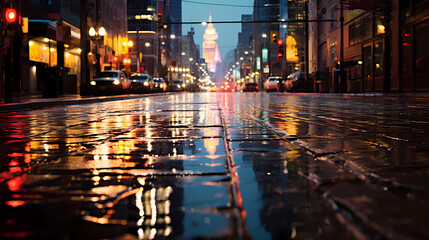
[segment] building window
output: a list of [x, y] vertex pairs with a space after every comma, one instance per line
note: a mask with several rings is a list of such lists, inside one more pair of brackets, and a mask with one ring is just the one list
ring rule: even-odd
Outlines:
[[418, 14], [423, 12], [427, 10], [428, 8], [429, 10], [429, 1], [425, 0], [414, 0], [413, 3], [414, 14]]
[[404, 20], [411, 16], [411, 4], [410, 0], [401, 0], [403, 1], [399, 1], [399, 6], [400, 16], [402, 21], [406, 21]]
[[371, 69], [372, 63], [372, 53], [371, 46], [368, 46], [363, 49], [363, 55], [362, 59], [364, 59], [363, 68], [364, 68], [363, 70], [364, 78], [367, 79], [371, 79], [372, 77]]
[[352, 45], [357, 44], [363, 41], [372, 37], [373, 36], [372, 25], [372, 18], [368, 17], [350, 25], [349, 30], [349, 45]]
[[[337, 10], [336, 8], [332, 8], [330, 11], [330, 20], [337, 20]], [[330, 30], [332, 30], [336, 28], [337, 26], [337, 21], [331, 21], [330, 24]]]
[[421, 23], [415, 26], [415, 55], [416, 53], [415, 60], [415, 72], [417, 75], [425, 73], [424, 74], [425, 77], [429, 71], [429, 47], [427, 43], [427, 42], [429, 38], [429, 23], [425, 22], [426, 23]]
[[322, 21], [318, 22], [318, 29], [319, 35], [323, 35], [325, 32], [325, 24], [326, 22], [322, 20], [326, 20], [326, 10], [324, 7], [321, 11], [319, 19], [320, 20]]
[[380, 43], [375, 43], [374, 48], [374, 76], [376, 77], [380, 77], [384, 76], [384, 51], [383, 42], [378, 42]]

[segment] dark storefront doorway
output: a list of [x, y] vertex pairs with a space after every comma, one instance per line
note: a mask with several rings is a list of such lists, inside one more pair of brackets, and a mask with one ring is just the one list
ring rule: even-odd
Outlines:
[[425, 22], [415, 26], [415, 85], [415, 91], [429, 91], [429, 46], [428, 42], [429, 36], [429, 22]]

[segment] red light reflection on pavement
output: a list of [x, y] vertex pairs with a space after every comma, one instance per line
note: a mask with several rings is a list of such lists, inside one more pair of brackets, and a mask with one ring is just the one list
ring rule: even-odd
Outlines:
[[9, 200], [11, 201], [7, 201], [6, 204], [12, 207], [17, 207], [21, 206], [25, 204], [25, 201], [21, 200]]

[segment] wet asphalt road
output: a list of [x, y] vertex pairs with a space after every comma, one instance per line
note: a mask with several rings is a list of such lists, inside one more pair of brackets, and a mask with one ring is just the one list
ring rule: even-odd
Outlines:
[[427, 207], [429, 174], [429, 102], [427, 98], [344, 97], [337, 95], [266, 93], [185, 93], [151, 96], [126, 100], [0, 114], [0, 197], [1, 205], [0, 239], [196, 239], [201, 238], [224, 239], [428, 239], [427, 218], [429, 211]]

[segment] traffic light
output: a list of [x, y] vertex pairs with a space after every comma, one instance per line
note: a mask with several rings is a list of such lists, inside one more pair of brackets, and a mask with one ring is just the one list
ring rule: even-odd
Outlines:
[[282, 60], [283, 58], [284, 51], [283, 46], [283, 41], [284, 40], [280, 39], [277, 41], [278, 47], [278, 60]]
[[7, 37], [11, 37], [11, 36], [15, 35], [15, 31], [17, 30], [18, 24], [18, 15], [15, 9], [11, 8], [5, 8], [3, 11], [2, 17], [3, 25], [4, 23], [3, 28]]
[[157, 21], [156, 25], [157, 23], [157, 28], [160, 29], [163, 27], [163, 17], [162, 13], [158, 13], [158, 17]]
[[271, 44], [275, 44], [277, 43], [279, 38], [277, 37], [279, 36], [278, 31], [271, 31], [270, 36]]

